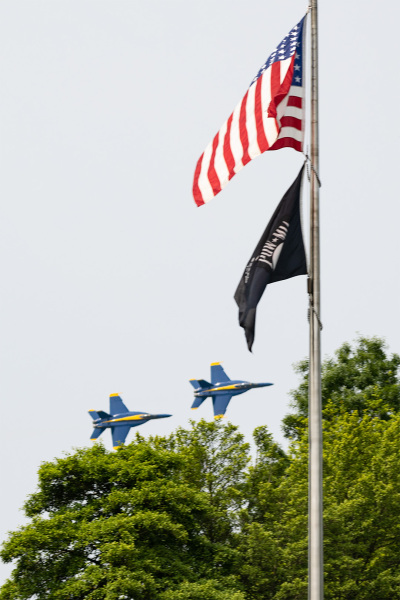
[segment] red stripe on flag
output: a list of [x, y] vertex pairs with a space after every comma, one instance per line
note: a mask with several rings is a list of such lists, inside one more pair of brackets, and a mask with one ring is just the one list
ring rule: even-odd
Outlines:
[[302, 130], [302, 120], [292, 116], [283, 116], [281, 120], [281, 127], [292, 127], [300, 131]]
[[[278, 88], [277, 75], [277, 70], [274, 69], [275, 65], [280, 65], [280, 63], [273, 63], [271, 70], [271, 102], [268, 108], [268, 117], [277, 118], [277, 108], [282, 101], [287, 95], [290, 89], [293, 77], [295, 54], [294, 53], [289, 67], [282, 83], [280, 83], [280, 69], [279, 72], [279, 86]], [[279, 125], [278, 121], [276, 123], [279, 131]]]
[[205, 204], [201, 193], [198, 184], [204, 152], [199, 159], [196, 166], [193, 185], [193, 194], [196, 205], [199, 206]]
[[247, 121], [246, 112], [247, 101], [248, 95], [248, 91], [247, 91], [242, 101], [241, 106], [239, 120], [239, 127], [240, 137], [243, 149], [243, 153], [242, 160], [243, 165], [246, 165], [251, 159], [248, 153], [248, 149], [249, 145], [248, 135], [246, 125], [246, 119]]
[[233, 112], [229, 118], [227, 122], [227, 130], [224, 139], [223, 151], [225, 162], [227, 166], [229, 174], [229, 181], [235, 174], [234, 170], [235, 162], [231, 149], [230, 144], [230, 137], [231, 127], [233, 116]]
[[301, 97], [293, 96], [289, 96], [288, 101], [288, 106], [296, 107], [301, 109], [302, 107], [302, 99]]
[[257, 79], [255, 94], [255, 116], [257, 135], [257, 142], [261, 153], [269, 149], [269, 145], [264, 131], [264, 127], [262, 113], [261, 88], [263, 75]]
[[219, 138], [219, 131], [214, 138], [213, 143], [212, 155], [211, 155], [209, 167], [208, 172], [208, 178], [214, 193], [214, 195], [218, 194], [221, 190], [220, 180], [219, 179], [215, 169], [215, 155], [218, 144]]
[[292, 148], [297, 151], [302, 152], [302, 142], [301, 142], [290, 137], [287, 137], [279, 139], [270, 147], [269, 151], [270, 150], [276, 150], [288, 147]]
[[276, 104], [275, 100], [280, 90], [281, 85], [280, 80], [280, 61], [271, 64], [271, 78], [270, 85], [271, 97], [271, 101], [268, 107], [268, 111], [267, 116], [269, 117], [276, 118], [277, 114], [276, 109]]

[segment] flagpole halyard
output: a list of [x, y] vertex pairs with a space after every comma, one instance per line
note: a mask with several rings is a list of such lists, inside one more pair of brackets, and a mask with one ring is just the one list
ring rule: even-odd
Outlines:
[[310, 156], [312, 165], [310, 181], [310, 322], [309, 390], [309, 505], [308, 530], [309, 534], [308, 583], [308, 600], [323, 600], [323, 504], [322, 481], [322, 412], [321, 389], [321, 350], [320, 335], [321, 323], [320, 272], [319, 213], [319, 142], [318, 119], [318, 29], [317, 0], [311, 0], [311, 125]]

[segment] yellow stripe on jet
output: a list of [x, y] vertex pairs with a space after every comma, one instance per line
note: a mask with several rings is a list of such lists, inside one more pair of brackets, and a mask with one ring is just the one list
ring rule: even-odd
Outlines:
[[140, 420], [146, 417], [145, 416], [144, 414], [139, 414], [141, 415], [137, 415], [126, 417], [115, 419], [113, 419], [113, 422], [116, 421], [136, 420]]
[[119, 393], [114, 393], [109, 395], [111, 396], [109, 397], [115, 397], [119, 396]]
[[146, 417], [144, 416], [146, 415], [137, 415], [133, 416], [125, 417], [122, 418], [114, 419], [107, 421], [103, 421], [103, 423], [108, 423], [124, 421], [133, 420], [140, 420]]
[[210, 366], [216, 366], [221, 364], [221, 362], [214, 362], [216, 363], [211, 363]]
[[211, 388], [205, 389], [202, 391], [210, 392], [225, 391], [229, 390], [233, 390], [238, 389], [236, 385], [228, 385], [230, 386], [226, 386], [215, 388]]

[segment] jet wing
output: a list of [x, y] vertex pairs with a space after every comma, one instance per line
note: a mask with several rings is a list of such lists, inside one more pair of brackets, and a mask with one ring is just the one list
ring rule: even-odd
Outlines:
[[226, 374], [223, 368], [220, 363], [212, 363], [211, 366], [211, 380], [212, 384], [226, 382], [231, 381], [229, 377]]
[[232, 396], [233, 395], [229, 394], [224, 394], [213, 396], [214, 417], [215, 419], [223, 417], [225, 413]]
[[121, 398], [118, 394], [113, 394], [111, 395], [110, 396], [110, 412], [112, 415], [119, 414], [127, 412], [129, 412], [128, 408], [125, 406]]
[[125, 443], [125, 440], [130, 430], [131, 426], [129, 425], [124, 426], [112, 427], [112, 433], [113, 447], [115, 448]]

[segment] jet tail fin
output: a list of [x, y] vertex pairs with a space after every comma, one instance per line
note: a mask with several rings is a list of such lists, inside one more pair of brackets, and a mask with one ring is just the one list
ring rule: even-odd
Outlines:
[[88, 412], [89, 414], [92, 418], [95, 421], [99, 419], [110, 419], [113, 417], [109, 413], [102, 411], [89, 410]]
[[202, 380], [191, 379], [189, 381], [194, 388], [196, 389], [200, 388], [204, 390], [211, 387], [213, 386], [208, 382], [206, 380], [200, 379]]
[[95, 428], [90, 438], [93, 441], [97, 439], [103, 432], [106, 429], [104, 428]]
[[97, 411], [99, 418], [104, 419], [111, 419], [112, 417], [112, 415], [104, 411]]

